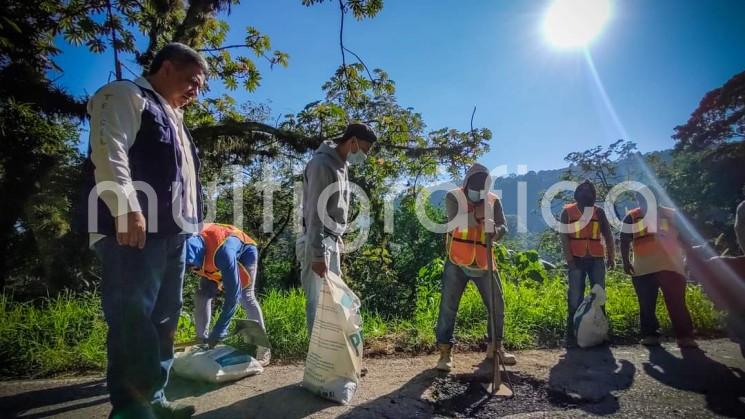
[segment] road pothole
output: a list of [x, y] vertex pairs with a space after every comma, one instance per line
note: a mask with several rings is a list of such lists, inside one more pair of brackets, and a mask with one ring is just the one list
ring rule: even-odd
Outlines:
[[547, 382], [528, 375], [517, 373], [509, 373], [509, 377], [504, 377], [506, 382], [511, 380], [512, 388], [515, 394], [512, 398], [489, 397], [482, 385], [483, 381], [476, 378], [472, 375], [459, 375], [437, 378], [433, 383], [429, 390], [426, 398], [434, 407], [435, 416], [463, 418], [490, 418], [524, 413], [539, 412], [546, 412], [570, 409], [582, 403], [563, 393], [552, 391], [549, 387]]

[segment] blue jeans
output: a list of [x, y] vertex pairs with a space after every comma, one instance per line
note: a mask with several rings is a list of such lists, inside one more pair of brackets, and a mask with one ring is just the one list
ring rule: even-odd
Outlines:
[[[489, 278], [489, 274], [486, 270], [482, 276], [469, 276], [458, 266], [447, 260], [444, 268], [441, 289], [441, 298], [438, 319], [435, 332], [438, 344], [450, 344], [454, 343], [453, 335], [458, 307], [468, 281], [472, 280], [476, 286], [486, 307], [488, 312], [492, 309], [489, 294], [489, 279], [494, 281], [493, 291], [496, 295], [496, 309], [495, 316], [496, 320], [495, 331], [497, 340], [502, 340], [503, 336], [504, 316], [504, 299], [497, 286], [495, 278]], [[487, 315], [487, 335], [491, 340], [491, 325], [490, 316]]]
[[94, 248], [103, 266], [103, 276], [101, 284], [103, 312], [108, 325], [107, 346], [107, 384], [113, 409], [112, 416], [118, 411], [130, 409], [134, 405], [165, 402], [164, 390], [173, 360], [173, 343], [182, 305], [182, 291], [185, 263], [185, 235], [180, 234], [159, 238], [147, 237], [145, 246], [142, 250], [127, 246], [118, 245], [114, 236], [108, 236], [95, 243]]
[[605, 263], [605, 259], [601, 257], [574, 257], [575, 268], [568, 270], [568, 287], [567, 300], [568, 304], [567, 337], [574, 337], [573, 318], [577, 309], [584, 299], [584, 295], [586, 282], [586, 278], [589, 279], [591, 289], [596, 283], [605, 289], [605, 276], [606, 270]]

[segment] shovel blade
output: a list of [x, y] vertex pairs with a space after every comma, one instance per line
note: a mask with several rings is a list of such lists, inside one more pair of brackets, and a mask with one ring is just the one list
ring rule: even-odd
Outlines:
[[270, 343], [265, 331], [261, 327], [258, 322], [252, 320], [243, 319], [239, 320], [236, 320], [236, 326], [235, 333], [242, 337], [247, 344], [261, 346], [269, 348], [271, 347]]
[[490, 396], [504, 397], [508, 398], [513, 396], [513, 391], [503, 383], [500, 369], [501, 361], [498, 353], [495, 353], [492, 361], [491, 382], [481, 384]]
[[492, 396], [503, 397], [509, 398], [513, 396], [513, 391], [507, 386], [503, 382], [495, 386], [495, 383], [483, 383], [482, 385], [487, 393]]

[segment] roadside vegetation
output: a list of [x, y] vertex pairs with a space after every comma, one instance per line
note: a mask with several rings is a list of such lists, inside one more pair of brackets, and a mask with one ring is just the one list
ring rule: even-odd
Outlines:
[[[0, 368], [0, 375], [4, 377], [38, 377], [103, 371], [106, 361], [106, 327], [97, 293], [65, 294], [24, 303], [13, 303], [9, 295], [0, 295], [0, 358], [4, 360]], [[500, 259], [506, 305], [505, 344], [512, 349], [560, 346], [564, 332], [566, 311], [566, 284], [563, 270], [544, 271], [535, 252], [515, 252], [509, 257], [504, 247], [498, 247], [497, 252], [510, 259]], [[379, 313], [364, 310], [365, 347], [369, 356], [398, 353], [415, 354], [433, 351], [435, 346], [434, 327], [437, 319], [440, 294], [438, 290], [444, 261], [437, 258], [419, 271], [416, 306], [410, 318], [385, 317]], [[301, 360], [307, 351], [308, 337], [305, 325], [304, 298], [302, 291], [295, 289], [284, 291], [271, 289], [261, 299], [274, 356], [279, 361]], [[607, 310], [611, 324], [611, 335], [614, 342], [628, 342], [638, 337], [638, 304], [629, 278], [614, 270], [608, 276], [607, 291], [608, 295]], [[470, 283], [460, 303], [455, 337], [461, 349], [481, 349], [485, 343], [486, 310], [475, 287]], [[714, 335], [721, 329], [722, 319], [698, 286], [690, 284], [687, 299], [699, 335]], [[195, 337], [188, 296], [177, 334], [177, 342], [187, 342]], [[663, 328], [669, 331], [670, 325], [660, 298], [658, 309]], [[236, 338], [229, 338], [228, 343], [241, 347], [245, 346]], [[528, 261], [522, 268], [515, 260]], [[246, 318], [240, 310], [235, 318]]]

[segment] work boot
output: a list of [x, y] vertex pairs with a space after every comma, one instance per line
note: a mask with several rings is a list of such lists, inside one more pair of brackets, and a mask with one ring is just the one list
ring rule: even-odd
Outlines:
[[152, 403], [152, 408], [156, 418], [161, 419], [190, 419], [195, 412], [195, 407], [192, 405], [177, 404], [166, 401]]
[[492, 359], [497, 352], [505, 366], [511, 366], [516, 365], [516, 357], [512, 354], [505, 352], [502, 345], [501, 341], [497, 341], [496, 345], [494, 347], [491, 343], [487, 345], [487, 359]]
[[452, 350], [452, 344], [437, 344], [440, 351], [440, 357], [437, 363], [437, 369], [441, 371], [445, 371], [447, 372], [451, 371], [453, 367]]
[[256, 358], [262, 367], [265, 367], [269, 365], [271, 358], [271, 353], [270, 348], [261, 346], [257, 346], [256, 351]]
[[660, 338], [657, 336], [652, 335], [650, 336], [646, 336], [641, 339], [640, 343], [645, 346], [660, 346]]

